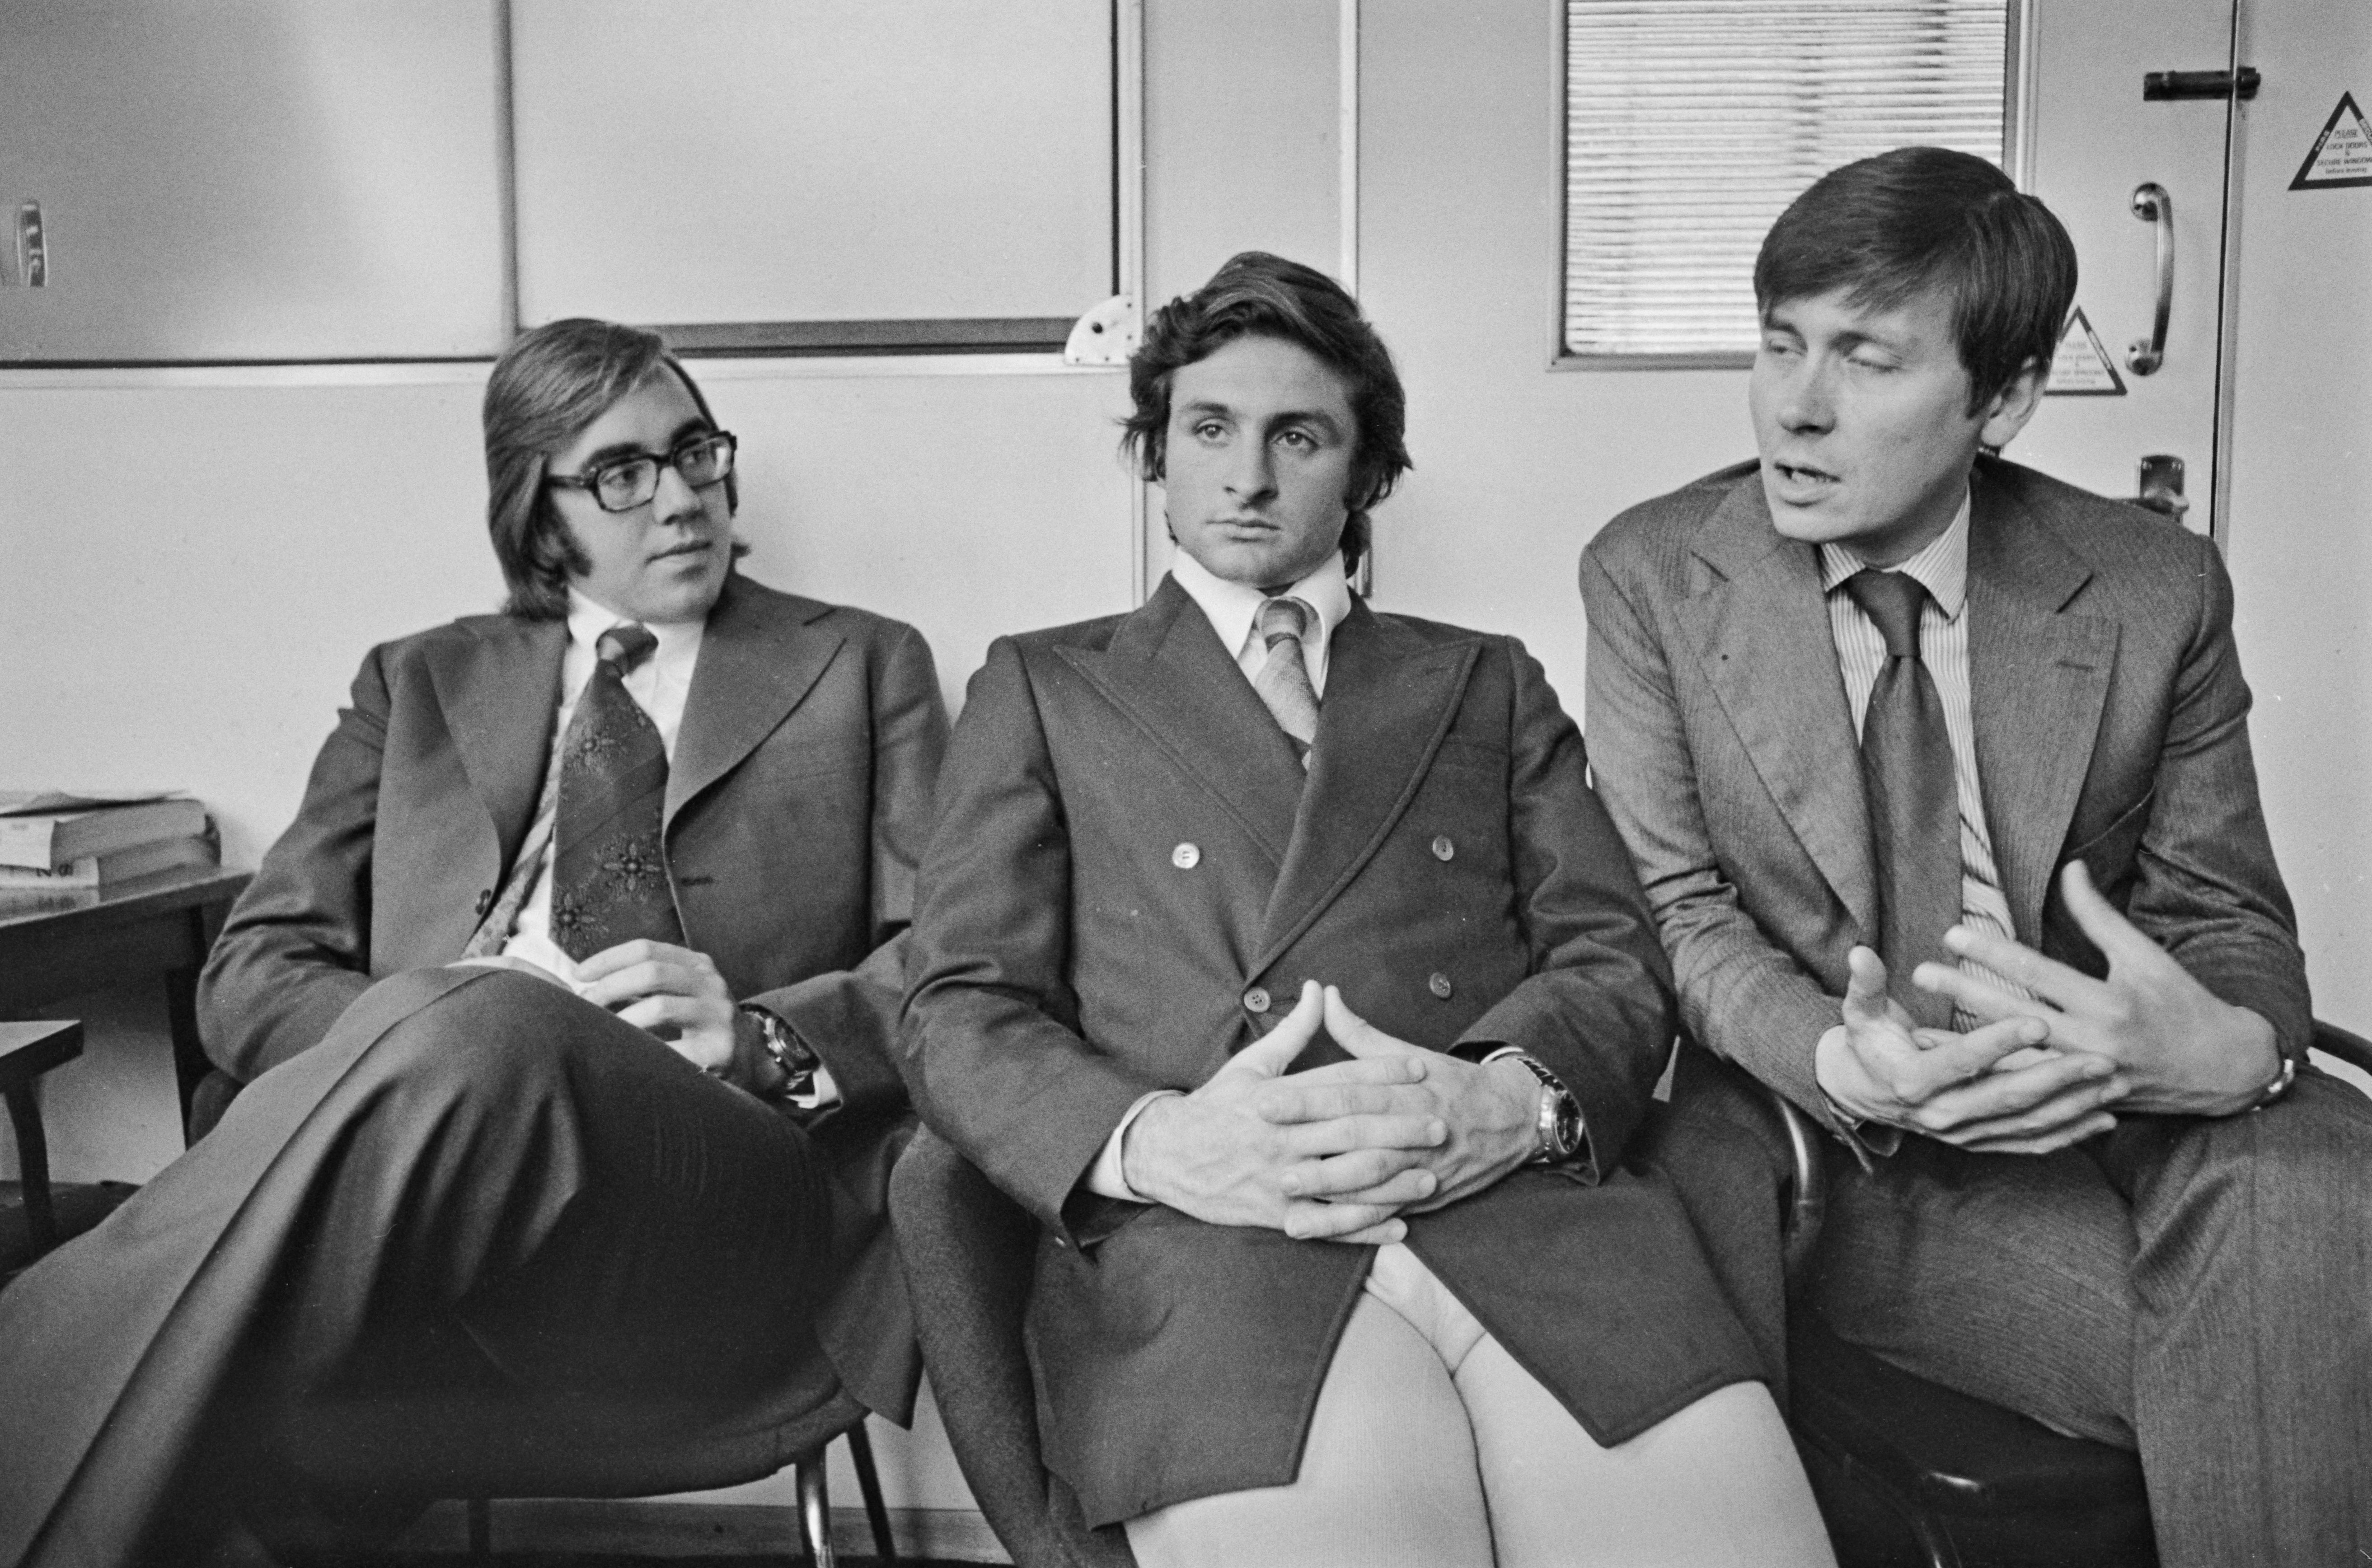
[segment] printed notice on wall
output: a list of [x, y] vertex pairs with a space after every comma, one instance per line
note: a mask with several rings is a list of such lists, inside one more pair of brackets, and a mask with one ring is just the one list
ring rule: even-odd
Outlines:
[[2125, 386], [2080, 306], [2072, 311], [2056, 348], [2044, 389], [2046, 396], [2126, 396]]
[[2292, 191], [2372, 186], [2372, 129], [2350, 93], [2343, 92], [2288, 189]]

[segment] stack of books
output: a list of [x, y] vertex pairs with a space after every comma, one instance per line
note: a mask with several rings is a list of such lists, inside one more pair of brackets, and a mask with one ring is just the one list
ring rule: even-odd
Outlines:
[[106, 891], [137, 880], [186, 867], [210, 867], [220, 864], [218, 838], [202, 803], [168, 792], [0, 791], [0, 894], [29, 890], [57, 892]]

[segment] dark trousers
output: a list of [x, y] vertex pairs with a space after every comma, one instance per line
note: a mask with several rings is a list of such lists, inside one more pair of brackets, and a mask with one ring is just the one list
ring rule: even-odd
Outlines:
[[2266, 1109], [2225, 1118], [2134, 1117], [2079, 1148], [2042, 1157], [1971, 1155], [1917, 1137], [1868, 1174], [1840, 1157], [1815, 1298], [1837, 1333], [1910, 1371], [2082, 1435], [2139, 1450], [2161, 1554], [2168, 1568], [2343, 1563], [2372, 1549], [2372, 1101], [2320, 1072], [2304, 1068], [2290, 1096]]
[[831, 1236], [826, 1180], [803, 1132], [630, 1026], [545, 982], [503, 971], [440, 970], [393, 976], [361, 997], [319, 1046], [252, 1083], [213, 1132], [96, 1230], [42, 1262], [0, 1297], [0, 1562], [104, 1565], [175, 1561], [194, 1552], [238, 1510], [263, 1523], [396, 1525], [432, 1496], [473, 1494], [481, 1472], [567, 1479], [570, 1433], [599, 1434], [605, 1477], [639, 1421], [663, 1426], [819, 1355], [805, 1326]]

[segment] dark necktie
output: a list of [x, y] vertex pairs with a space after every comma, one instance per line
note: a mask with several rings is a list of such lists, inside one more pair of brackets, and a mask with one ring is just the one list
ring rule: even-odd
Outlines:
[[1267, 650], [1266, 661], [1254, 679], [1254, 689], [1291, 741], [1306, 770], [1318, 718], [1318, 700], [1306, 665], [1302, 637], [1310, 616], [1302, 602], [1287, 598], [1270, 598], [1258, 610], [1257, 629]]
[[1946, 1028], [1951, 1021], [1951, 1003], [1913, 986], [1911, 974], [1920, 961], [1954, 962], [1942, 944], [1943, 932], [1960, 919], [1962, 905], [1959, 813], [1957, 773], [1939, 691], [1921, 656], [1917, 631], [1928, 591], [1906, 573], [1863, 570], [1846, 580], [1844, 587], [1883, 635], [1888, 656], [1871, 691], [1860, 742], [1881, 905], [1880, 955], [1888, 970], [1889, 993], [1924, 1026]]
[[604, 633], [596, 644], [597, 662], [563, 742], [552, 891], [551, 933], [554, 944], [578, 961], [618, 943], [639, 938], [680, 944], [684, 937], [668, 879], [662, 843], [662, 819], [669, 765], [657, 726], [624, 690], [623, 676], [656, 647], [656, 636], [641, 624], [622, 623]]

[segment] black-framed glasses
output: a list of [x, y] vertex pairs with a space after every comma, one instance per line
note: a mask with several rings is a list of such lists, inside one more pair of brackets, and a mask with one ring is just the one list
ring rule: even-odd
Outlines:
[[716, 430], [692, 436], [663, 456], [644, 452], [608, 460], [580, 475], [546, 475], [547, 484], [587, 492], [601, 509], [613, 513], [628, 511], [650, 502], [657, 492], [661, 464], [673, 467], [687, 485], [696, 489], [718, 483], [733, 473], [738, 441], [731, 432]]

